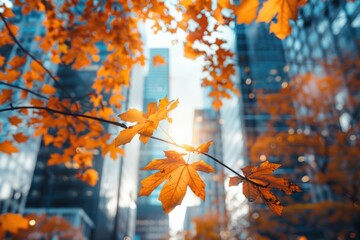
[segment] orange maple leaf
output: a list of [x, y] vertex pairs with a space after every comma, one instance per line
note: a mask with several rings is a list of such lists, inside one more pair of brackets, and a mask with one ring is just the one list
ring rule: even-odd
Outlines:
[[103, 156], [109, 154], [110, 158], [113, 160], [117, 160], [119, 158], [119, 154], [120, 156], [124, 156], [125, 154], [125, 150], [117, 147], [113, 144], [109, 144], [111, 145], [106, 146], [104, 150], [103, 151]]
[[207, 153], [209, 150], [209, 148], [212, 144], [213, 146], [213, 141], [208, 141], [210, 142], [207, 142], [198, 146], [199, 147], [195, 148], [192, 146], [184, 144], [182, 146], [184, 149], [190, 152], [199, 153]]
[[77, 175], [78, 178], [83, 181], [87, 183], [92, 186], [95, 186], [97, 183], [99, 176], [97, 171], [93, 169], [87, 169], [84, 173]]
[[202, 160], [200, 161], [189, 164], [183, 159], [183, 155], [175, 151], [165, 151], [166, 158], [162, 159], [154, 159], [145, 167], [141, 170], [159, 170], [159, 171], [142, 180], [141, 183], [142, 185], [140, 191], [139, 196], [149, 196], [153, 190], [159, 186], [162, 182], [166, 181], [160, 193], [159, 199], [162, 203], [163, 208], [166, 213], [170, 212], [178, 205], [180, 205], [187, 191], [187, 186], [199, 197], [205, 202], [205, 184], [196, 171], [201, 171], [206, 173], [215, 172], [213, 168]]
[[11, 99], [12, 95], [12, 90], [7, 89], [3, 89], [0, 94], [0, 105], [3, 104], [7, 101]]
[[27, 136], [22, 133], [16, 133], [18, 134], [14, 134], [13, 137], [16, 142], [21, 143], [26, 142], [28, 140], [28, 136]]
[[17, 234], [20, 229], [27, 229], [29, 225], [28, 223], [28, 219], [23, 217], [19, 214], [10, 213], [6, 213], [1, 215], [0, 216], [0, 239], [5, 239], [5, 236], [6, 232], [11, 232], [9, 233]]
[[169, 119], [167, 120], [171, 122], [171, 118], [168, 117], [168, 113], [172, 110], [178, 106], [178, 100], [174, 101], [168, 101], [166, 97], [165, 97], [159, 101], [159, 107], [155, 102], [149, 103], [146, 114], [136, 109], [130, 109], [126, 112], [119, 115], [122, 120], [129, 122], [134, 122], [138, 123], [124, 130], [115, 138], [114, 143], [116, 147], [129, 143], [136, 134], [140, 135], [139, 140], [145, 144], [146, 144], [149, 139], [157, 128], [161, 120]]
[[3, 152], [9, 155], [13, 153], [17, 153], [19, 151], [18, 148], [13, 145], [11, 141], [5, 140], [7, 141], [5, 141], [1, 143], [0, 144], [0, 152]]
[[22, 66], [26, 63], [26, 56], [21, 56], [23, 57], [16, 55], [15, 55], [7, 64], [11, 66], [13, 70], [14, 69], [18, 68]]
[[158, 67], [156, 66], [165, 65], [166, 63], [166, 61], [164, 57], [160, 55], [155, 55], [153, 58], [153, 66]]
[[12, 125], [17, 126], [22, 122], [21, 118], [19, 118], [19, 117], [15, 115], [15, 116], [8, 118], [9, 121]]
[[4, 65], [5, 61], [5, 57], [4, 57], [0, 55], [0, 67], [2, 67]]
[[271, 211], [280, 216], [282, 214], [283, 208], [280, 202], [274, 194], [269, 190], [272, 188], [278, 189], [284, 192], [289, 195], [295, 192], [301, 192], [301, 189], [296, 184], [292, 183], [287, 180], [283, 178], [279, 178], [272, 175], [272, 173], [282, 165], [278, 164], [270, 163], [267, 161], [263, 163], [258, 167], [256, 165], [255, 167], [247, 166], [244, 168], [242, 170], [245, 176], [249, 181], [246, 180], [237, 176], [235, 177], [230, 177], [229, 186], [236, 186], [241, 183], [243, 183], [243, 193], [250, 201], [254, 201], [260, 198], [265, 202]]
[[257, 15], [257, 11], [259, 6], [260, 5], [258, 0], [243, 0], [239, 5], [234, 7], [234, 12], [236, 15], [236, 20], [237, 24], [246, 23], [244, 24], [249, 24], [255, 19]]
[[41, 92], [45, 94], [53, 95], [56, 91], [56, 88], [52, 86], [49, 84], [44, 84], [42, 87]]
[[265, 22], [269, 23], [276, 15], [277, 22], [271, 22], [270, 27], [270, 32], [272, 32], [281, 39], [283, 39], [288, 36], [291, 32], [291, 27], [289, 21], [297, 19], [298, 9], [305, 4], [306, 4], [307, 0], [267, 0], [263, 5], [263, 6], [259, 12], [257, 19], [257, 22]]
[[14, 69], [6, 69], [6, 71], [4, 72], [0, 71], [0, 78], [1, 80], [5, 80], [7, 83], [11, 83], [19, 79], [19, 77], [21, 74], [21, 72]]

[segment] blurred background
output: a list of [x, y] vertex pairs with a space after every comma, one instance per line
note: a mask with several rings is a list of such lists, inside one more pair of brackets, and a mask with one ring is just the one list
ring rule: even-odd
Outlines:
[[[156, 67], [150, 61], [145, 67], [137, 66], [133, 69], [131, 88], [124, 90], [128, 100], [123, 106], [123, 111], [129, 108], [146, 109], [147, 104], [167, 96], [171, 99], [179, 99], [180, 104], [172, 116], [175, 122], [170, 126], [165, 123], [162, 127], [178, 143], [196, 146], [210, 140], [215, 141], [209, 153], [239, 172], [247, 165], [254, 165], [266, 161], [283, 164], [276, 174], [286, 178], [299, 185], [303, 191], [290, 196], [277, 192], [285, 207], [283, 217], [277, 217], [263, 204], [249, 202], [242, 193], [241, 186], [228, 188], [228, 179], [232, 174], [205, 158], [216, 169], [216, 173], [202, 176], [206, 184], [206, 201], [202, 202], [191, 194], [186, 196], [182, 206], [177, 207], [168, 217], [163, 211], [158, 196], [160, 189], [155, 190], [149, 197], [137, 197], [140, 181], [150, 174], [139, 170], [154, 158], [163, 158], [163, 152], [171, 147], [151, 139], [145, 146], [136, 140], [126, 146], [126, 156], [114, 161], [97, 154], [94, 163], [100, 174], [99, 182], [94, 188], [73, 177], [76, 171], [69, 166], [47, 166], [48, 155], [54, 151], [38, 138], [10, 157], [4, 154], [0, 155], [0, 212], [19, 212], [30, 216], [33, 234], [18, 236], [19, 239], [35, 239], [43, 229], [36, 229], [40, 222], [47, 221], [55, 239], [58, 231], [67, 231], [87, 239], [300, 239], [360, 239], [360, 128], [360, 1], [330, 0], [326, 1], [310, 0], [308, 4], [300, 10], [298, 22], [292, 24], [293, 32], [283, 41], [270, 34], [268, 25], [261, 23], [235, 25], [223, 35], [236, 56], [237, 72], [233, 80], [242, 94], [225, 101], [220, 111], [214, 111], [207, 96], [208, 90], [200, 88], [203, 59], [193, 61], [183, 57], [183, 46], [175, 42], [185, 39], [183, 35], [153, 34], [148, 23], [139, 26], [146, 46], [146, 55], [149, 60], [160, 54], [165, 60], [165, 64]], [[43, 60], [52, 72], [57, 72], [61, 82], [73, 96], [80, 96], [93, 85], [91, 81], [100, 65], [93, 64], [80, 71], [74, 71], [67, 66], [51, 64], [47, 58]], [[20, 25], [18, 36], [23, 45], [41, 59], [41, 53], [33, 39], [41, 30], [41, 14], [32, 14], [22, 17], [20, 10], [14, 7], [15, 22]], [[3, 56], [13, 56], [20, 49], [13, 47], [0, 50]], [[120, 129], [109, 127], [115, 137]], [[55, 218], [60, 216], [68, 223], [60, 223]], [[7, 125], [5, 117], [2, 128], [11, 128]], [[160, 131], [156, 136], [167, 138]], [[106, 53], [106, 45], [101, 49]]]

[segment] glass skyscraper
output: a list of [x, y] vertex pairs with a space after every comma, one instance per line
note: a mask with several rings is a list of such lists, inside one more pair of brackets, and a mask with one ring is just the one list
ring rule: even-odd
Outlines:
[[[185, 219], [185, 230], [195, 230], [192, 226], [194, 217], [199, 217], [205, 219], [209, 216], [215, 217], [217, 220], [213, 230], [219, 234], [227, 228], [227, 214], [225, 206], [224, 172], [224, 168], [212, 160], [200, 155], [196, 156], [196, 160], [203, 159], [215, 169], [217, 173], [209, 174], [200, 174], [206, 185], [205, 189], [206, 195], [205, 203], [199, 199], [200, 203], [200, 207], [198, 205], [187, 207]], [[193, 122], [193, 135], [192, 146], [198, 146], [211, 140], [215, 143], [209, 148], [209, 154], [220, 160], [223, 160], [222, 152], [221, 127], [219, 122], [220, 118], [219, 113], [214, 111], [213, 109], [202, 109], [200, 110], [195, 110]]]
[[[19, 148], [19, 152], [9, 155], [2, 153], [0, 155], [0, 213], [11, 212], [18, 212], [23, 213], [28, 195], [40, 144], [40, 138], [32, 138], [26, 143], [21, 144]], [[44, 64], [49, 66], [50, 71], [57, 71], [57, 66], [50, 64], [49, 56], [42, 53], [33, 40], [34, 36], [40, 35], [41, 27], [39, 20], [43, 15], [39, 13], [35, 13], [24, 17], [21, 13], [21, 9], [14, 7], [13, 11], [16, 17], [12, 18], [11, 21], [19, 26], [18, 38], [22, 45], [37, 57], [44, 62]], [[14, 133], [20, 130], [27, 135], [32, 136], [34, 130], [27, 127], [25, 121], [18, 126], [11, 125], [8, 121], [8, 117], [13, 116], [15, 112], [2, 112], [0, 116], [1, 122], [1, 129], [0, 142], [7, 140], [6, 136], [12, 136], [7, 133]], [[25, 56], [25, 54], [16, 44], [3, 46], [0, 50], [0, 54], [7, 59], [6, 63], [16, 55], [21, 56]], [[25, 105], [30, 103], [30, 97], [21, 100], [20, 91], [14, 91], [12, 97], [13, 103], [20, 99]], [[30, 58], [28, 57], [26, 63], [21, 67], [17, 69], [23, 74], [30, 69]], [[25, 82], [20, 76], [18, 81], [11, 83], [16, 86], [24, 86]], [[0, 90], [4, 88], [4, 85], [0, 85]], [[49, 82], [46, 77], [44, 83]], [[4, 26], [1, 21], [0, 26]]]
[[[273, 35], [269, 33], [269, 29], [267, 25], [262, 23], [254, 23], [249, 25], [236, 25], [235, 29], [236, 39], [236, 48], [239, 71], [239, 75], [236, 81], [241, 93], [240, 98], [227, 101], [221, 111], [221, 116], [224, 146], [224, 162], [240, 173], [242, 168], [248, 165], [258, 164], [262, 161], [269, 160], [273, 162], [278, 162], [282, 159], [270, 158], [264, 154], [254, 156], [250, 151], [251, 147], [255, 144], [258, 137], [268, 132], [271, 128], [276, 131], [287, 131], [286, 121], [294, 117], [289, 115], [281, 115], [277, 116], [278, 120], [276, 125], [270, 127], [269, 123], [271, 119], [271, 115], [260, 110], [259, 106], [258, 97], [263, 94], [274, 93], [287, 86], [289, 81], [288, 74], [288, 68], [282, 42]], [[244, 197], [242, 193], [242, 185], [236, 188], [230, 187], [227, 191], [227, 205], [229, 212], [229, 235], [234, 238], [243, 239], [253, 234], [247, 231], [249, 225], [253, 220], [259, 218], [258, 210], [267, 208], [265, 205], [249, 203]], [[288, 168], [281, 173], [291, 174], [293, 170]], [[229, 176], [234, 176], [231, 172]]]
[[[169, 220], [162, 208], [161, 203], [158, 199], [160, 188], [156, 188], [149, 197], [140, 197], [137, 201], [136, 236], [135, 239], [163, 239], [168, 237], [169, 231]], [[148, 74], [145, 78], [143, 100], [143, 111], [146, 112], [148, 103], [157, 102], [161, 99], [169, 95], [169, 48], [150, 48], [149, 56], [150, 63], [156, 55], [159, 55], [165, 59], [165, 65], [155, 66], [151, 63], [149, 64]], [[165, 156], [163, 151], [168, 150], [168, 145], [151, 139], [144, 145], [142, 144], [140, 148], [139, 168], [145, 167], [152, 159], [161, 159]], [[150, 175], [150, 171], [143, 171], [139, 170], [138, 176], [140, 181]], [[161, 132], [162, 130], [168, 131], [166, 123], [164, 124], [161, 123], [156, 134], [160, 136], [165, 136]]]

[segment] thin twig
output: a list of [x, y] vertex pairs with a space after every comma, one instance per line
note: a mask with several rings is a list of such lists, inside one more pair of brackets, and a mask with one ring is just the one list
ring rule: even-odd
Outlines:
[[0, 108], [0, 112], [10, 111], [14, 110], [25, 109], [31, 109], [44, 110], [50, 112], [56, 113], [69, 116], [79, 117], [84, 118], [91, 119], [102, 122], [114, 125], [126, 129], [127, 127], [125, 124], [96, 117], [88, 115], [76, 113], [69, 112], [65, 112], [58, 110], [46, 107], [36, 106], [10, 106], [12, 107], [1, 109]]
[[5, 85], [9, 87], [15, 88], [18, 89], [28, 92], [40, 98], [46, 99], [48, 100], [49, 98], [34, 91], [29, 89], [18, 86], [11, 84], [3, 82], [0, 82], [0, 84]]

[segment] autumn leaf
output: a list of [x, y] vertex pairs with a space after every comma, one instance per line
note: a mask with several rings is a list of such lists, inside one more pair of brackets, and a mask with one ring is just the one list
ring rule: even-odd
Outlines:
[[5, 141], [1, 143], [0, 144], [0, 152], [3, 152], [9, 155], [11, 155], [13, 153], [17, 153], [19, 151], [17, 147], [15, 147], [11, 141], [5, 140], [7, 141]]
[[20, 67], [26, 63], [26, 56], [21, 57], [17, 55], [13, 57], [7, 64], [11, 66], [13, 70], [14, 69], [18, 68]]
[[243, 24], [241, 23], [249, 24], [255, 19], [257, 15], [257, 11], [259, 6], [260, 5], [258, 0], [242, 0], [240, 4], [239, 5], [234, 7], [234, 12], [236, 16], [236, 20], [237, 24]]
[[271, 188], [279, 189], [289, 195], [295, 192], [301, 192], [301, 189], [296, 184], [292, 183], [287, 180], [283, 178], [279, 178], [272, 175], [274, 171], [280, 167], [280, 164], [269, 163], [267, 160], [258, 167], [256, 166], [254, 167], [248, 166], [242, 169], [245, 176], [249, 181], [246, 180], [238, 176], [234, 177], [230, 177], [229, 186], [236, 186], [241, 183], [243, 183], [243, 193], [250, 201], [254, 201], [260, 198], [265, 202], [271, 211], [280, 216], [282, 213], [283, 207], [280, 202], [275, 195], [271, 192]]
[[5, 61], [5, 57], [4, 57], [0, 55], [0, 67], [2, 67], [4, 65]]
[[27, 136], [22, 133], [16, 133], [18, 134], [14, 134], [13, 137], [16, 142], [21, 143], [26, 142], [28, 140], [28, 136]]
[[154, 159], [145, 167], [141, 170], [160, 170], [141, 181], [141, 187], [139, 196], [149, 196], [153, 190], [159, 186], [162, 182], [166, 181], [160, 193], [159, 199], [162, 203], [164, 211], [167, 213], [171, 212], [177, 205], [180, 205], [186, 193], [188, 185], [198, 198], [199, 196], [204, 202], [205, 198], [205, 184], [196, 171], [200, 171], [208, 173], [215, 172], [215, 171], [210, 165], [206, 164], [203, 160], [189, 164], [183, 159], [183, 155], [175, 151], [165, 151], [166, 158], [162, 159]]
[[213, 141], [210, 141], [208, 142], [200, 145], [196, 148], [195, 148], [192, 146], [184, 144], [181, 146], [187, 151], [197, 153], [207, 153], [209, 150], [209, 148], [212, 144], [213, 146]]
[[52, 153], [50, 156], [50, 157], [47, 164], [50, 166], [63, 163], [69, 160], [67, 158], [62, 155], [58, 153]]
[[81, 180], [87, 183], [92, 186], [95, 186], [97, 183], [99, 176], [97, 171], [93, 169], [88, 169], [83, 173], [78, 175], [77, 177]]
[[1, 239], [5, 238], [6, 231], [7, 232], [9, 232], [13, 234], [17, 234], [20, 229], [27, 229], [29, 225], [28, 223], [28, 219], [23, 217], [19, 214], [11, 213], [7, 213], [0, 215], [0, 237]]
[[120, 134], [115, 138], [114, 143], [116, 147], [129, 143], [136, 134], [140, 135], [139, 140], [145, 144], [146, 144], [149, 139], [157, 128], [161, 120], [169, 119], [167, 121], [171, 121], [167, 114], [175, 108], [176, 108], [178, 104], [178, 100], [174, 101], [168, 101], [166, 97], [161, 99], [158, 106], [155, 102], [149, 103], [146, 114], [136, 109], [130, 109], [126, 112], [119, 115], [122, 120], [133, 123], [138, 123], [120, 132]]
[[19, 117], [15, 115], [15, 116], [8, 118], [9, 121], [12, 125], [17, 126], [22, 122], [21, 118], [19, 118]]
[[12, 95], [12, 90], [4, 89], [3, 89], [0, 94], [0, 105], [3, 104], [7, 101], [11, 99]]
[[270, 27], [270, 32], [272, 32], [281, 39], [283, 39], [288, 36], [291, 32], [291, 27], [289, 21], [297, 19], [298, 9], [305, 4], [306, 4], [307, 0], [267, 0], [263, 5], [263, 6], [259, 12], [257, 19], [257, 22], [264, 22], [268, 23], [273, 20], [274, 17], [276, 17], [277, 22], [271, 22]]
[[42, 84], [41, 92], [45, 94], [52, 95], [56, 92], [56, 88], [52, 86], [49, 84], [44, 84], [43, 86]]
[[6, 71], [4, 72], [0, 71], [0, 78], [1, 80], [5, 80], [7, 83], [11, 83], [17, 80], [18, 80], [18, 79], [21, 74], [21, 72], [14, 69], [6, 69]]
[[113, 144], [111, 144], [107, 146], [103, 151], [103, 156], [107, 154], [109, 154], [110, 158], [113, 160], [118, 160], [119, 156], [119, 155], [124, 157], [125, 153], [124, 149], [122, 149], [118, 147], [117, 147]]
[[155, 55], [153, 58], [153, 66], [157, 67], [161, 65], [165, 65], [166, 63], [166, 61], [164, 57], [160, 55]]

